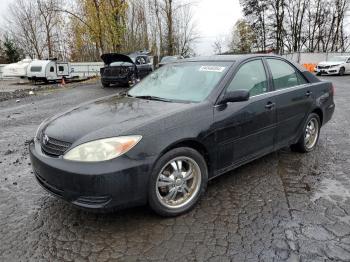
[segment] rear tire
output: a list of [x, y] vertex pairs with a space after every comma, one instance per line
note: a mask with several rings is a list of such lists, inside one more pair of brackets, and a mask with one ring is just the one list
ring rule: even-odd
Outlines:
[[208, 174], [207, 165], [202, 155], [194, 149], [185, 147], [181, 147], [169, 151], [161, 157], [156, 163], [151, 175], [149, 186], [149, 205], [156, 213], [162, 216], [176, 216], [189, 211], [195, 206], [206, 189], [208, 178]]
[[306, 123], [303, 129], [303, 132], [301, 136], [296, 144], [291, 145], [291, 150], [303, 153], [307, 153], [313, 151], [317, 145], [319, 137], [321, 125], [321, 122], [319, 116], [315, 113], [311, 113], [308, 117], [306, 121]]

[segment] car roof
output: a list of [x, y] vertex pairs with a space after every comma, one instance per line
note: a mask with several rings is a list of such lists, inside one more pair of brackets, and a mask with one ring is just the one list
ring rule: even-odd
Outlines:
[[222, 55], [206, 56], [202, 56], [190, 58], [187, 58], [181, 61], [194, 61], [192, 62], [199, 61], [224, 61], [222, 62], [229, 61], [231, 62], [245, 60], [250, 58], [265, 57], [281, 57], [273, 54], [241, 54], [239, 55]]
[[202, 56], [183, 59], [172, 62], [174, 63], [195, 62], [202, 62], [200, 61], [207, 62], [237, 62], [241, 62], [248, 59], [255, 58], [263, 57], [272, 58], [279, 58], [284, 60], [287, 61], [295, 66], [298, 70], [302, 72], [307, 71], [306, 69], [299, 64], [295, 62], [274, 54], [243, 54], [239, 55], [222, 55], [206, 56]]

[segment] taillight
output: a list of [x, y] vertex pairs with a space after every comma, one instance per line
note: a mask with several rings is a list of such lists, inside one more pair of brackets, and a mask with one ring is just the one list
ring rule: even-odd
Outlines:
[[334, 84], [332, 84], [330, 93], [331, 93], [332, 96], [336, 95], [335, 94], [335, 89]]

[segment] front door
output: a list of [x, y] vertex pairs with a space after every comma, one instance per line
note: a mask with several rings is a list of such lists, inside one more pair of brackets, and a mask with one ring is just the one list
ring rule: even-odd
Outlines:
[[274, 149], [274, 144], [276, 120], [276, 115], [275, 100], [269, 91], [269, 87], [267, 75], [264, 64], [261, 59], [255, 59], [247, 62], [240, 66], [232, 80], [228, 85], [225, 92], [244, 89], [250, 91], [250, 96], [249, 101], [229, 103], [225, 105], [217, 105], [214, 110], [215, 139], [218, 146], [218, 165], [217, 169], [221, 170], [248, 160], [271, 151]]

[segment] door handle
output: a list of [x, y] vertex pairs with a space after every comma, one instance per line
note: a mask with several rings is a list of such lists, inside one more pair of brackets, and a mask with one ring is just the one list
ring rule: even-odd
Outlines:
[[307, 96], [305, 97], [310, 97], [312, 93], [311, 91], [307, 91], [305, 95]]
[[265, 106], [265, 108], [269, 110], [273, 108], [274, 108], [275, 104], [276, 103], [268, 102]]

